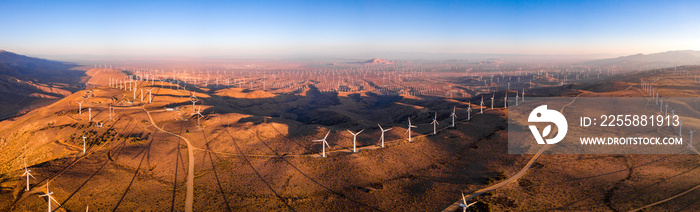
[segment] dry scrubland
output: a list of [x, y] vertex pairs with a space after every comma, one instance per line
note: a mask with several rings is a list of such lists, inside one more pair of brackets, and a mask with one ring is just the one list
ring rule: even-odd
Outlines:
[[[153, 104], [119, 105], [133, 99], [131, 92], [102, 86], [76, 93], [43, 108], [0, 124], [3, 142], [0, 154], [0, 210], [31, 211], [45, 210], [46, 201], [37, 195], [44, 192], [46, 181], [51, 179], [51, 190], [65, 211], [82, 211], [88, 204], [92, 209], [126, 211], [183, 209], [185, 205], [187, 173], [187, 146], [182, 139], [158, 130], [147, 115], [147, 110], [158, 127], [188, 139], [194, 148], [194, 210], [315, 211], [372, 211], [433, 211], [443, 209], [460, 197], [460, 192], [469, 193], [505, 179], [522, 169], [532, 155], [507, 155], [506, 110], [499, 108], [477, 115], [467, 122], [465, 109], [471, 104], [475, 109], [481, 96], [453, 99], [410, 95], [406, 98], [366, 94], [320, 92], [308, 87], [296, 93], [291, 88], [263, 91], [238, 88], [194, 88], [204, 117], [198, 127], [188, 92], [171, 88], [168, 82], [140, 83], [139, 87], [153, 88]], [[539, 210], [628, 210], [671, 196], [697, 185], [698, 155], [542, 155], [528, 173], [516, 182], [477, 198], [476, 210], [516, 211]], [[697, 85], [665, 71], [625, 76], [616, 81], [531, 89], [532, 96], [644, 96], [638, 89], [639, 78], [661, 77], [657, 84], [663, 96], [696, 96]], [[699, 190], [657, 207], [653, 210], [700, 210], [697, 200]], [[32, 191], [24, 192], [21, 164], [24, 156], [38, 180], [31, 179]], [[310, 140], [322, 138], [328, 130], [332, 131], [328, 139], [331, 147], [328, 158], [320, 158], [321, 145]], [[393, 128], [387, 135], [387, 148], [377, 148], [380, 133], [376, 123]], [[352, 137], [345, 129], [366, 131], [358, 136], [359, 153], [351, 153]], [[405, 132], [408, 117], [418, 128], [414, 130], [415, 141], [407, 142]], [[447, 128], [453, 105], [459, 109], [457, 128]], [[93, 120], [106, 124], [101, 129], [90, 125], [86, 114], [88, 107], [92, 108]], [[433, 136], [430, 121], [437, 111], [440, 133]], [[82, 135], [88, 135], [88, 154], [82, 155]], [[89, 81], [94, 84], [106, 84], [105, 78], [94, 77]], [[109, 120], [109, 103], [115, 103], [113, 120]], [[76, 102], [83, 101], [83, 115], [78, 115]], [[180, 105], [180, 113], [164, 109]], [[90, 75], [102, 73], [96, 69]]]

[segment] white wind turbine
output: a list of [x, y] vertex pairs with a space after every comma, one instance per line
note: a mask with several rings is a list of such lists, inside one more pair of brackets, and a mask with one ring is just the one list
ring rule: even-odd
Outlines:
[[389, 131], [393, 128], [385, 129], [384, 130], [381, 126], [381, 125], [378, 124], [379, 128], [380, 128], [381, 132], [382, 133], [380, 138], [381, 142], [381, 147], [383, 148], [385, 147], [384, 143], [385, 139], [384, 138], [385, 132]]
[[149, 90], [148, 88], [149, 95], [148, 102], [151, 103], [152, 103], [152, 89], [154, 88], [150, 88]]
[[91, 114], [91, 108], [88, 108], [89, 115], [88, 119], [89, 117], [89, 121], [91, 121], [91, 117], [92, 119]]
[[408, 142], [411, 142], [411, 128], [417, 128], [417, 126], [411, 125], [410, 116], [408, 119], [408, 124], [407, 131], [406, 131], [408, 134]]
[[354, 135], [353, 136], [353, 152], [357, 152], [356, 149], [356, 136], [365, 130], [363, 128], [362, 130], [356, 133], [351, 132], [353, 131], [347, 130], [350, 134]]
[[507, 108], [507, 96], [508, 98], [507, 94], [508, 96], [507, 92], [506, 95], [504, 97], [504, 108]]
[[193, 115], [197, 115], [198, 118], [197, 119], [198, 123], [197, 121], [197, 126], [201, 126], [200, 124], [200, 120], [203, 116], [204, 117], [201, 113], [201, 105], [197, 110], [197, 112], [192, 114]]
[[690, 137], [689, 148], [690, 149], [694, 148], [692, 147], [692, 143], [693, 133], [698, 130], [692, 130], [692, 128], [689, 128]]
[[82, 137], [83, 143], [83, 154], [85, 154], [86, 150], [86, 139], [87, 137], [83, 135]]
[[192, 101], [193, 107], [193, 113], [195, 113], [195, 103], [199, 101], [197, 97], [195, 96], [195, 92], [192, 92], [192, 94], [190, 98], [191, 103]]
[[46, 194], [40, 195], [41, 196], [47, 196], [48, 206], [48, 212], [51, 212], [52, 210], [52, 206], [51, 202], [52, 200], [58, 204], [59, 204], [58, 201], [56, 201], [51, 195], [54, 193], [49, 191], [49, 183], [47, 180], [47, 190]]
[[471, 110], [471, 105], [470, 103], [467, 110], [468, 114], [468, 120], [470, 120], [471, 116], [472, 108]]
[[455, 126], [456, 110], [456, 106], [453, 106], [453, 111], [450, 116], [452, 119], [452, 123], [451, 127], [454, 128]]
[[435, 116], [433, 120], [430, 124], [433, 124], [434, 128], [433, 136], [434, 135], [436, 134], [436, 125], [439, 125], [438, 121], [436, 120], [437, 116], [437, 112], [435, 112]]
[[83, 101], [79, 102], [78, 101], [79, 107], [79, 115], [82, 115], [82, 105]]
[[[494, 107], [494, 104], [495, 94], [493, 94], [493, 96], [491, 98], [491, 108], [493, 111]], [[482, 98], [483, 100], [483, 95]]]
[[28, 169], [26, 164], [26, 160], [24, 163], [25, 167], [25, 171], [22, 176], [26, 176], [27, 180], [26, 178], [26, 190], [24, 191], [29, 191], [30, 188], [29, 183], [29, 177], [31, 177], [35, 179], [36, 179], [30, 172], [32, 171]]
[[463, 193], [462, 192], [463, 201], [464, 202], [458, 205], [463, 208], [463, 212], [466, 212], [467, 208], [477, 203], [478, 202], [474, 202], [469, 204], [466, 203], [466, 199]]
[[483, 114], [483, 104], [484, 106], [483, 101], [483, 94], [481, 99], [480, 106], [480, 114]]
[[322, 157], [326, 157], [326, 154], [325, 149], [327, 145], [330, 150], [330, 147], [327, 142], [326, 139], [328, 136], [330, 132], [330, 130], [329, 130], [325, 137], [322, 139], [316, 140], [312, 140], [312, 142], [321, 142], [322, 146]]

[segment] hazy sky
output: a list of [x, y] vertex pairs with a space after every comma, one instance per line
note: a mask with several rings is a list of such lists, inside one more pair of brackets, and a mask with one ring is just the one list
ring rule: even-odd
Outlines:
[[699, 1], [483, 1], [360, 1], [356, 2], [316, 1], [181, 2], [163, 1], [152, 2], [136, 1], [0, 1], [1, 14], [0, 29], [0, 48], [22, 54], [37, 55], [65, 55], [78, 54], [146, 56], [281, 56], [350, 55], [378, 52], [463, 53], [551, 54], [618, 54], [651, 53], [671, 50], [700, 49], [700, 5]]

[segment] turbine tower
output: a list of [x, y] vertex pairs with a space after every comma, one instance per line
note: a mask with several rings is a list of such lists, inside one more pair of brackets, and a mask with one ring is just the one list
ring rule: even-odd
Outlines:
[[90, 122], [92, 117], [91, 116], [91, 108], [88, 108], [89, 114], [89, 120]]
[[483, 105], [484, 107], [483, 99], [483, 95], [480, 103], [480, 114], [483, 114]]
[[439, 125], [438, 121], [436, 120], [437, 116], [437, 112], [435, 112], [435, 116], [433, 120], [430, 124], [433, 124], [434, 128], [433, 136], [434, 135], [436, 134], [436, 125]]
[[408, 134], [408, 142], [411, 142], [411, 128], [417, 128], [417, 126], [411, 125], [410, 116], [408, 119], [408, 124], [407, 131], [406, 131]]
[[453, 111], [450, 116], [452, 119], [452, 126], [450, 127], [454, 128], [455, 126], [456, 110], [456, 106], [453, 106]]
[[148, 103], [152, 103], [152, 90], [153, 88], [149, 89], [148, 90], [149, 94]]
[[82, 115], [82, 105], [83, 101], [79, 102], [78, 101], [79, 107], [79, 115]]
[[362, 130], [356, 133], [351, 132], [353, 131], [347, 130], [350, 134], [354, 135], [353, 136], [353, 152], [357, 152], [356, 149], [356, 136], [365, 130], [363, 128]]
[[493, 94], [493, 96], [491, 98], [491, 108], [493, 111], [494, 107], [494, 102], [495, 94]]
[[321, 142], [322, 144], [322, 157], [326, 158], [326, 154], [325, 149], [327, 145], [330, 150], [330, 147], [327, 142], [326, 139], [328, 136], [330, 132], [330, 130], [329, 130], [325, 137], [322, 139], [316, 140], [312, 140], [312, 142]]
[[470, 120], [471, 116], [472, 108], [471, 110], [471, 105], [470, 103], [467, 110], [468, 114], [468, 120]]
[[85, 154], [86, 150], [86, 139], [87, 137], [83, 135], [82, 137], [83, 143], [83, 154]]
[[693, 133], [697, 130], [692, 130], [692, 128], [689, 128], [690, 137], [689, 148], [690, 149], [694, 148], [692, 147], [692, 143]]
[[385, 132], [389, 131], [393, 128], [385, 129], [384, 130], [381, 126], [381, 125], [378, 124], [378, 125], [380, 129], [382, 134], [381, 135], [380, 139], [381, 143], [381, 147], [383, 148], [385, 147], [384, 143], [385, 139], [384, 138]]

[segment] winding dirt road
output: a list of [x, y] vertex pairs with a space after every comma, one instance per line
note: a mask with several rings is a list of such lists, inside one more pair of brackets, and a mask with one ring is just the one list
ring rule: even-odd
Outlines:
[[[481, 195], [481, 194], [497, 189], [514, 182], [524, 175], [531, 167], [541, 155], [545, 151], [551, 146], [548, 144], [541, 148], [519, 172], [507, 179], [499, 183], [479, 190], [465, 197], [466, 201]], [[461, 198], [454, 203], [449, 206], [442, 211], [445, 212], [453, 212], [458, 210], [460, 206], [459, 206], [463, 201]], [[563, 112], [564, 108], [574, 103], [581, 94], [579, 94], [569, 103], [563, 106], [560, 110], [560, 112]]]
[[193, 190], [194, 168], [194, 157], [193, 152], [195, 148], [191, 144], [189, 140], [181, 136], [164, 130], [156, 125], [152, 117], [148, 111], [144, 108], [142, 108], [147, 115], [152, 125], [159, 130], [165, 133], [178, 137], [182, 139], [186, 142], [188, 149], [188, 165], [187, 184], [186, 182], [187, 188], [187, 192], [185, 206], [185, 212], [192, 212], [193, 204]]

